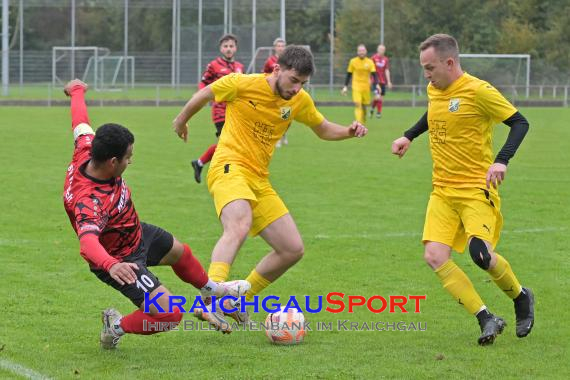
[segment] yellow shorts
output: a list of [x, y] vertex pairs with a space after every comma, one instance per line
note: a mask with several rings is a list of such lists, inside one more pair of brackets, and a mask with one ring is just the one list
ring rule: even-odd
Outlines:
[[500, 209], [500, 199], [497, 193], [480, 188], [455, 188], [434, 186], [428, 204], [422, 240], [442, 243], [451, 247], [459, 253], [463, 253], [468, 239], [472, 237], [478, 237], [483, 240], [490, 242], [494, 249], [498, 242], [503, 223], [503, 219]]
[[220, 217], [223, 209], [227, 204], [235, 200], [242, 199], [248, 200], [251, 204], [253, 217], [252, 224], [249, 234], [254, 237], [273, 222], [289, 212], [284, 203], [272, 187], [268, 178], [259, 176], [247, 169], [233, 164], [228, 164], [221, 167], [210, 167], [207, 178], [209, 191], [213, 198], [218, 217]]
[[352, 90], [352, 98], [354, 103], [366, 106], [370, 104], [371, 100], [370, 91], [369, 87], [364, 90]]

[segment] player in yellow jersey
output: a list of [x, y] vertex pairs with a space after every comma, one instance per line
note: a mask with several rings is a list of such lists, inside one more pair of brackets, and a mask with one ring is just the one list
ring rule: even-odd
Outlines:
[[[207, 176], [208, 188], [213, 198], [217, 213], [223, 227], [223, 233], [213, 250], [208, 273], [213, 280], [227, 279], [231, 265], [248, 234], [253, 236], [260, 235], [272, 249], [257, 265], [247, 278], [252, 285], [247, 294], [248, 301], [282, 275], [304, 255], [303, 241], [295, 223], [287, 208], [268, 180], [268, 167], [277, 142], [294, 120], [309, 126], [318, 137], [325, 140], [339, 140], [367, 135], [367, 129], [358, 122], [354, 122], [347, 128], [329, 121], [316, 109], [312, 99], [302, 87], [309, 79], [314, 70], [313, 55], [306, 49], [295, 45], [285, 48], [271, 74], [230, 74], [194, 94], [173, 122], [173, 129], [186, 142], [188, 134], [187, 121], [209, 101], [226, 102], [226, 122]], [[247, 321], [247, 313], [232, 315], [238, 321]]]
[[[433, 160], [433, 189], [428, 203], [422, 241], [425, 247], [424, 259], [440, 279], [445, 289], [470, 313], [477, 317], [482, 333], [478, 340], [481, 345], [492, 344], [496, 336], [501, 333], [506, 324], [503, 319], [490, 313], [467, 276], [451, 259], [451, 249], [462, 253], [467, 245], [473, 261], [488, 273], [497, 286], [514, 301], [516, 320], [516, 335], [521, 338], [529, 334], [534, 324], [534, 297], [530, 289], [522, 287], [505, 258], [495, 251], [503, 223], [498, 187], [505, 178], [508, 161], [512, 158], [528, 130], [528, 122], [492, 85], [462, 71], [459, 60], [459, 51], [456, 39], [446, 34], [436, 34], [425, 40], [420, 46], [420, 61], [426, 78], [430, 81], [427, 90], [429, 100], [427, 111], [415, 126], [411, 128], [392, 144], [392, 153], [402, 157], [408, 149], [412, 140], [424, 132], [429, 131], [430, 148]], [[493, 161], [492, 136], [494, 124], [502, 122], [511, 128], [507, 141]]]
[[355, 108], [354, 112], [356, 120], [363, 124], [366, 122], [366, 106], [370, 104], [370, 77], [373, 77], [374, 86], [379, 92], [378, 78], [376, 72], [376, 65], [371, 59], [367, 57], [367, 50], [364, 44], [359, 44], [357, 50], [357, 56], [350, 60], [347, 70], [347, 74], [344, 87], [341, 91], [342, 95], [346, 95], [349, 83], [352, 77], [352, 97]]

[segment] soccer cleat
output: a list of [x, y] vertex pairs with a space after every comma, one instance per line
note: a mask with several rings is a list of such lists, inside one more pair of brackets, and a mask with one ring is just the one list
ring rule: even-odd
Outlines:
[[[202, 311], [200, 319], [206, 321], [217, 330], [222, 332], [224, 334], [228, 334], [232, 332], [232, 329], [230, 323], [228, 323], [221, 308], [219, 304], [219, 299], [215, 303], [211, 303], [206, 307], [207, 311]], [[213, 312], [214, 306], [216, 310]]]
[[376, 114], [376, 118], [379, 119], [381, 118], [381, 113], [380, 112]]
[[192, 166], [194, 171], [194, 177], [197, 183], [201, 183], [201, 173], [203, 168], [204, 167], [199, 165], [198, 160], [193, 160], [191, 163]]
[[241, 301], [233, 301], [227, 298], [224, 302], [224, 307], [227, 309], [236, 308], [235, 312], [228, 313], [224, 313], [225, 315], [230, 317], [234, 319], [237, 323], [244, 324], [249, 323], [250, 319], [249, 313], [246, 308], [242, 313], [241, 308]]
[[506, 322], [501, 318], [497, 316], [490, 314], [490, 316], [479, 321], [480, 326], [481, 330], [481, 335], [478, 339], [478, 344], [482, 346], [487, 345], [493, 344], [494, 340], [497, 335], [501, 334], [504, 329]]
[[286, 135], [284, 135], [281, 140], [282, 140], [283, 145], [288, 145], [288, 139]]
[[241, 307], [241, 296], [244, 296], [251, 287], [251, 285], [248, 281], [242, 280], [233, 281], [224, 283], [221, 283], [229, 288], [229, 294], [237, 298], [237, 302], [230, 299], [224, 300], [224, 308], [229, 309], [236, 308], [237, 310], [233, 312], [224, 314], [232, 318], [239, 323], [247, 323], [251, 320], [249, 314], [246, 309], [243, 313], [240, 311]]
[[516, 334], [518, 338], [526, 337], [531, 331], [534, 324], [534, 296], [531, 290], [523, 287], [521, 292], [518, 297], [514, 299], [514, 304], [516, 319]]
[[[233, 281], [219, 283], [215, 294], [216, 298], [220, 299], [225, 296], [230, 295], [239, 299], [241, 296], [245, 296], [246, 292], [251, 288], [251, 284], [247, 281], [243, 280], [237, 280]], [[242, 323], [241, 319], [245, 318], [242, 314], [248, 314], [246, 313], [239, 313], [239, 310], [233, 313], [223, 313]], [[194, 316], [200, 320], [207, 321], [203, 315], [203, 310], [197, 307], [194, 311]], [[223, 306], [229, 309], [234, 307], [232, 300], [226, 299]], [[212, 302], [212, 298], [208, 296], [203, 299], [206, 306], [210, 306]], [[239, 308], [239, 300], [235, 307]], [[247, 315], [247, 320], [249, 320], [249, 316]]]
[[281, 140], [278, 140], [275, 146], [277, 148], [279, 148], [283, 145], [282, 144]]
[[116, 348], [121, 337], [121, 335], [119, 335], [114, 331], [113, 327], [116, 323], [122, 316], [118, 311], [112, 308], [110, 308], [103, 311], [101, 315], [102, 319], [103, 327], [100, 336], [100, 344], [102, 348], [108, 350]]
[[[203, 321], [207, 321], [206, 320], [203, 315], [203, 310], [200, 308], [195, 308], [193, 313], [196, 318]], [[210, 296], [208, 296], [203, 298], [203, 301], [206, 307], [210, 306], [212, 302], [212, 300]]]
[[371, 109], [370, 112], [370, 118], [372, 118], [374, 114], [374, 109]]

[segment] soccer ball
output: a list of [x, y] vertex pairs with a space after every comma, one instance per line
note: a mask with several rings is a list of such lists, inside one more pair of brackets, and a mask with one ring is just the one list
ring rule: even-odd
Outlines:
[[293, 308], [289, 308], [286, 312], [284, 306], [278, 311], [268, 315], [265, 321], [266, 330], [265, 331], [266, 335], [270, 342], [279, 345], [293, 345], [303, 342], [306, 332], [304, 326], [304, 315], [299, 311]]

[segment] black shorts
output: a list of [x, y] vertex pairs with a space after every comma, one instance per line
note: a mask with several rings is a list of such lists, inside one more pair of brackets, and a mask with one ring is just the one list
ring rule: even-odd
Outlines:
[[[386, 94], [386, 84], [379, 83], [380, 89], [381, 90], [380, 95], [383, 96]], [[372, 85], [371, 87], [371, 91], [375, 93], [376, 93], [376, 86]]]
[[131, 300], [135, 306], [140, 307], [144, 300], [144, 294], [152, 292], [161, 285], [160, 281], [147, 267], [158, 265], [164, 256], [172, 249], [174, 241], [173, 235], [159, 227], [141, 222], [142, 232], [142, 236], [140, 244], [133, 254], [123, 258], [122, 262], [136, 263], [139, 269], [135, 271], [138, 280], [133, 284], [127, 284], [121, 285], [111, 277], [109, 273], [101, 269], [90, 269], [103, 282], [119, 291], [125, 296]]
[[221, 122], [219, 122], [215, 123], [216, 133], [216, 137], [220, 138], [218, 137], [220, 136], [225, 122], [223, 121]]

